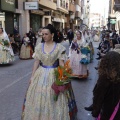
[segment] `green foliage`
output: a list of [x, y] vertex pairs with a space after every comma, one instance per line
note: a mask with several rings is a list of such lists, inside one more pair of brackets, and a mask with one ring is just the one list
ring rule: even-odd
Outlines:
[[8, 40], [4, 40], [4, 42], [3, 40], [4, 46], [9, 46], [9, 44]]
[[63, 77], [67, 77], [68, 78], [64, 80], [60, 80], [59, 78], [60, 74], [58, 71], [58, 69], [55, 69], [54, 72], [56, 79], [55, 83], [57, 84], [55, 85], [64, 85], [70, 82], [71, 80], [71, 74], [67, 72], [65, 68], [61, 66], [59, 67], [61, 68], [63, 73]]

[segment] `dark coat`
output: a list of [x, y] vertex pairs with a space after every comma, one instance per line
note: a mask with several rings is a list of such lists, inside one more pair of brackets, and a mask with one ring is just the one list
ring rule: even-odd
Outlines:
[[74, 38], [74, 34], [71, 30], [71, 32], [68, 32], [67, 35], [68, 39], [72, 39], [71, 40]]
[[[101, 113], [101, 120], [109, 120], [109, 119], [113, 112], [115, 107], [120, 99], [120, 83], [115, 83], [110, 81], [110, 79], [109, 79], [105, 76], [100, 76], [95, 87], [93, 91], [93, 109], [92, 113], [93, 117], [98, 117], [99, 113]], [[120, 107], [119, 105], [119, 109], [114, 119], [115, 120], [120, 120]]]

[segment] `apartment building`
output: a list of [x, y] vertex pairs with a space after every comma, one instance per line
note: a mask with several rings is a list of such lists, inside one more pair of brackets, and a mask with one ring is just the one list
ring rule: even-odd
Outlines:
[[110, 0], [109, 3], [109, 10], [108, 23], [108, 28], [111, 29], [115, 29], [119, 35], [120, 33], [120, 0]]
[[[16, 26], [21, 36], [23, 36], [24, 33], [29, 32], [30, 27], [32, 27], [35, 32], [40, 28], [45, 26], [49, 23], [53, 24], [54, 25], [56, 29], [58, 29], [62, 31], [64, 28], [66, 31], [70, 28], [72, 28], [74, 30], [75, 28], [79, 28], [80, 24], [81, 24], [85, 21], [83, 19], [84, 9], [84, 2], [85, 0], [6, 0], [0, 0], [0, 26], [4, 28], [7, 32], [8, 33], [14, 33], [14, 29]], [[88, 1], [90, 0], [87, 0]]]
[[116, 19], [116, 23], [115, 28], [117, 31], [119, 35], [120, 33], [120, 0], [114, 0], [114, 8]]
[[91, 13], [90, 16], [90, 28], [92, 29], [96, 28], [100, 28], [101, 26], [101, 15], [98, 13]]
[[83, 14], [82, 12], [83, 20], [83, 24], [86, 24], [89, 28], [90, 16], [90, 0], [84, 0], [82, 5], [83, 7]]

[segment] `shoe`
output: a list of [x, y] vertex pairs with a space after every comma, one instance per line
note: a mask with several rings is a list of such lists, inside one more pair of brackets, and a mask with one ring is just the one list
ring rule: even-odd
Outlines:
[[99, 49], [100, 50], [99, 46], [97, 49]]
[[100, 53], [97, 53], [97, 55], [100, 55]]
[[83, 108], [87, 111], [92, 111], [93, 109], [93, 105], [92, 105], [88, 107]]
[[97, 58], [95, 59], [99, 60], [102, 58], [100, 56]]
[[93, 67], [97, 70], [98, 70], [98, 67]]

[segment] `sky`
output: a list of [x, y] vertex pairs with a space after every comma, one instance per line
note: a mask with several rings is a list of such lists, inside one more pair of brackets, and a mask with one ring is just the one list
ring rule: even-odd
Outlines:
[[109, 0], [90, 0], [90, 12], [93, 13], [100, 13], [103, 17], [104, 15], [106, 19], [108, 16], [109, 4]]

